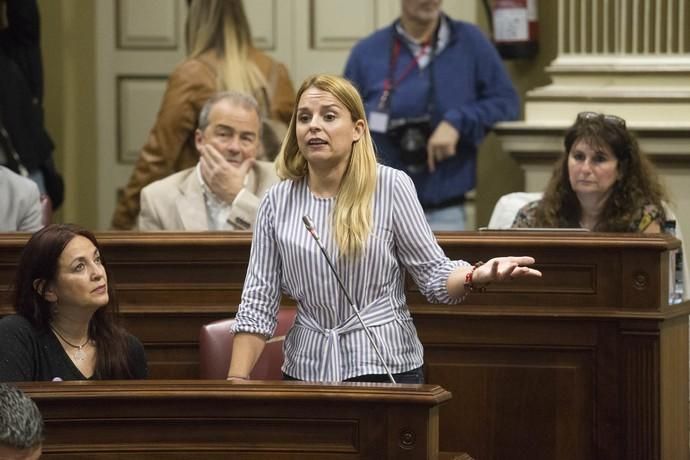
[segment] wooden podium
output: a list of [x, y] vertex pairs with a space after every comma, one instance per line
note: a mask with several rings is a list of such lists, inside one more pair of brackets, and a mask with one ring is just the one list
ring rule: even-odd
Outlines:
[[[461, 306], [429, 305], [412, 283], [408, 285], [407, 296], [425, 352], [427, 382], [448, 389], [454, 397], [440, 409], [440, 452], [464, 452], [479, 460], [661, 459], [688, 460], [688, 318], [690, 303], [667, 305], [669, 251], [679, 247], [679, 241], [665, 235], [648, 235], [502, 231], [496, 232], [437, 233], [439, 242], [449, 256], [474, 262], [500, 255], [534, 255], [544, 278], [492, 285], [486, 293], [471, 295]], [[128, 329], [144, 341], [153, 379], [186, 379], [198, 377], [198, 331], [201, 324], [233, 315], [239, 301], [251, 242], [249, 233], [175, 234], [102, 233], [97, 235], [115, 275], [122, 312]], [[1, 235], [0, 240], [0, 290], [6, 290], [26, 235]], [[11, 312], [10, 306], [0, 303], [0, 315]]]
[[453, 399], [441, 409], [441, 451], [463, 450], [477, 459], [583, 460], [588, 459], [688, 459], [688, 318], [690, 303], [668, 306], [668, 251], [679, 246], [679, 241], [663, 235], [641, 235], [519, 232], [507, 231], [437, 235], [449, 257], [477, 261], [500, 255], [531, 255], [537, 260], [543, 279], [520, 280], [489, 286], [486, 293], [471, 295], [461, 306], [428, 306], [412, 285], [407, 299], [413, 307], [415, 322], [424, 346], [428, 381], [452, 391]]
[[342, 384], [328, 385], [297, 382], [263, 382], [231, 383], [223, 381], [140, 381], [30, 383], [20, 385], [36, 402], [44, 417], [45, 439], [42, 459], [147, 459], [312, 459], [316, 460], [343, 459], [397, 459], [422, 460], [438, 458], [438, 405], [451, 398], [448, 392], [435, 385]]

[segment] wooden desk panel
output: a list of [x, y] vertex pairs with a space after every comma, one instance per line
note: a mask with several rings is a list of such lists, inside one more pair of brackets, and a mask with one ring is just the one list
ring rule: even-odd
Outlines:
[[[201, 325], [230, 316], [235, 312], [239, 302], [245, 275], [251, 240], [250, 233], [146, 233], [104, 232], [96, 235], [103, 248], [103, 255], [111, 269], [124, 326], [143, 341], [149, 361], [150, 377], [155, 378], [193, 379], [199, 376], [198, 353], [198, 336]], [[13, 281], [17, 261], [22, 248], [28, 238], [29, 234], [0, 234], [0, 317], [13, 311], [7, 294]]]
[[[545, 277], [489, 286], [487, 293], [470, 295], [462, 306], [429, 305], [414, 285], [408, 283], [408, 299], [425, 352], [428, 382], [442, 386], [454, 394], [453, 400], [441, 409], [440, 447], [442, 452], [465, 452], [476, 459], [688, 459], [688, 303], [672, 306], [666, 304], [668, 284], [668, 250], [679, 247], [679, 241], [663, 235], [644, 235], [513, 232], [438, 233], [439, 242], [449, 256], [473, 261], [506, 254], [534, 256]], [[239, 300], [250, 244], [249, 234], [143, 234], [103, 233], [98, 235], [117, 282], [123, 315], [128, 329], [143, 339], [148, 354], [153, 378], [194, 378], [198, 375], [197, 340], [199, 325], [232, 315]], [[19, 250], [26, 236], [0, 236], [0, 289], [5, 289]], [[0, 305], [0, 315], [11, 310], [6, 303]]]
[[45, 419], [45, 440], [42, 459], [65, 459], [196, 459], [397, 459], [422, 460], [438, 458], [438, 406], [451, 398], [448, 392], [435, 385], [371, 385], [355, 384], [327, 385], [296, 382], [241, 382], [179, 381], [30, 383], [20, 385], [36, 402]]

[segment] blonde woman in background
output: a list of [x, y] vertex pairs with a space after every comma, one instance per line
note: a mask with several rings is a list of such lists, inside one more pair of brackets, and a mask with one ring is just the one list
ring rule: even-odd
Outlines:
[[[271, 126], [289, 122], [294, 102], [294, 89], [285, 66], [254, 47], [252, 41], [250, 28], [241, 0], [190, 0], [187, 22], [187, 39], [188, 57], [171, 73], [156, 121], [140, 154], [128, 183], [117, 205], [111, 224], [114, 229], [127, 230], [134, 227], [140, 208], [140, 191], [147, 184], [181, 170], [194, 166], [199, 160], [194, 143], [194, 134], [199, 113], [205, 102], [218, 91], [233, 90], [251, 94], [260, 104], [265, 119], [274, 121], [264, 125], [262, 136], [265, 145], [272, 132]], [[222, 168], [208, 168], [209, 163], [218, 164], [218, 161], [210, 161], [201, 156], [202, 172], [208, 183], [219, 182], [218, 177], [229, 173], [227, 164]]]

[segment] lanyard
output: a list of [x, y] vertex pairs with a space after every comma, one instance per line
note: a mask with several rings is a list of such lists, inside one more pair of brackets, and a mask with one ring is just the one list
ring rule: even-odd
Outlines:
[[419, 61], [429, 50], [429, 43], [424, 43], [419, 51], [409, 63], [398, 78], [396, 82], [394, 78], [394, 71], [396, 67], [397, 61], [400, 51], [401, 45], [400, 38], [396, 36], [393, 46], [389, 68], [389, 75], [384, 81], [384, 90], [379, 103], [379, 109], [385, 109], [389, 98], [394, 88], [404, 80], [411, 73], [415, 66], [419, 66]]
[[384, 88], [378, 106], [379, 111], [387, 111], [389, 100], [396, 86], [400, 84], [404, 79], [408, 77], [415, 67], [419, 67], [419, 60], [430, 51], [429, 62], [429, 76], [430, 82], [428, 98], [428, 113], [430, 114], [433, 108], [433, 104], [432, 100], [434, 83], [433, 74], [433, 62], [438, 44], [438, 35], [443, 17], [439, 17], [439, 22], [431, 39], [421, 45], [421, 49], [413, 56], [413, 60], [404, 68], [397, 80], [395, 78], [395, 71], [400, 53], [402, 44], [399, 34], [393, 25], [393, 41], [389, 66], [388, 76], [384, 81]]

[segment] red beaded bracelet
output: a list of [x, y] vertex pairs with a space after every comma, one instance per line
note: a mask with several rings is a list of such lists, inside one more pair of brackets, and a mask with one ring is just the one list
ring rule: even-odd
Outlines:
[[486, 291], [486, 287], [488, 283], [481, 286], [476, 286], [473, 282], [473, 274], [476, 269], [481, 266], [485, 262], [479, 261], [474, 264], [474, 265], [470, 271], [466, 274], [465, 281], [464, 285], [465, 293], [473, 293], [477, 292], [482, 293]]

